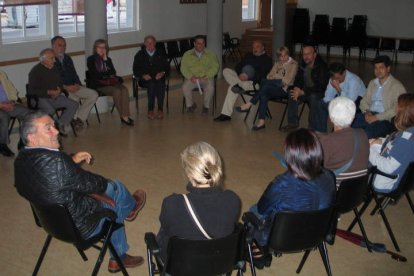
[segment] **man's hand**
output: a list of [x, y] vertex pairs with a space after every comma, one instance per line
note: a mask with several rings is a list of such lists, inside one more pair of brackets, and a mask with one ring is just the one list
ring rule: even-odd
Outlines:
[[12, 111], [14, 109], [14, 105], [16, 105], [12, 102], [2, 102], [4, 103], [0, 103], [0, 109], [5, 111], [8, 112]]
[[366, 112], [364, 116], [367, 123], [371, 124], [372, 123], [378, 120], [378, 118], [376, 116], [369, 112]]
[[152, 79], [150, 75], [148, 74], [146, 74], [141, 77], [146, 81], [148, 81]]
[[297, 87], [295, 87], [290, 91], [290, 95], [293, 100], [297, 101], [298, 98], [304, 94], [304, 91]]
[[157, 73], [155, 77], [156, 79], [157, 80], [158, 80], [164, 77], [165, 76], [165, 72], [160, 72], [158, 73]]
[[72, 160], [77, 164], [78, 164], [84, 161], [89, 164], [91, 164], [91, 161], [93, 158], [91, 154], [87, 152], [78, 152], [72, 156]]
[[330, 82], [332, 86], [333, 86], [337, 93], [338, 94], [339, 94], [343, 91], [342, 90], [340, 87], [340, 83], [336, 80], [331, 80]]
[[191, 78], [191, 82], [194, 83], [196, 83], [198, 79], [197, 77], [193, 76]]
[[58, 88], [54, 90], [53, 89], [49, 90], [47, 90], [47, 94], [53, 99], [59, 96], [61, 92], [61, 91], [60, 87], [56, 87]]
[[80, 86], [79, 84], [73, 84], [71, 85], [66, 85], [64, 86], [65, 90], [69, 92], [70, 93], [76, 93], [78, 90], [79, 92]]
[[382, 144], [382, 140], [378, 138], [373, 138], [375, 139], [369, 139], [369, 144], [372, 145], [377, 144], [381, 145]]
[[239, 79], [242, 81], [248, 81], [248, 75], [246, 73], [242, 73], [240, 74], [239, 75]]

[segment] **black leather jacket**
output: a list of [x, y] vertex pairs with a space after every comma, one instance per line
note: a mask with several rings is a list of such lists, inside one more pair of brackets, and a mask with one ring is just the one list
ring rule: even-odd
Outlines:
[[53, 204], [64, 204], [68, 209], [73, 219], [75, 224], [84, 238], [88, 238], [95, 229], [99, 221], [104, 217], [114, 217], [115, 213], [112, 210], [103, 208], [102, 203], [99, 201], [90, 197], [91, 193], [101, 194], [106, 191], [108, 180], [102, 176], [83, 170], [80, 166], [73, 162], [72, 158], [65, 153], [42, 148], [28, 148], [20, 151], [15, 161], [15, 185], [19, 194], [31, 202], [44, 205]]
[[309, 95], [310, 94], [316, 94], [320, 97], [323, 97], [327, 86], [329, 81], [329, 76], [328, 67], [324, 60], [318, 55], [317, 55], [315, 60], [314, 65], [311, 71], [311, 78], [314, 85], [311, 87], [305, 87], [305, 81], [304, 76], [306, 68], [306, 63], [302, 60], [295, 78], [294, 86], [298, 87], [304, 90], [305, 94]]

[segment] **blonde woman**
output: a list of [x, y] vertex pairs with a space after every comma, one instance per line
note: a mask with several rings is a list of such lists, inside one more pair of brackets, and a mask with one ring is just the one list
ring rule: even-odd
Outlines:
[[[186, 195], [192, 208], [196, 214], [203, 229], [212, 238], [216, 238], [223, 237], [233, 232], [235, 225], [239, 218], [241, 205], [239, 197], [232, 190], [224, 190], [222, 186], [223, 174], [222, 161], [217, 151], [209, 144], [205, 142], [198, 142], [189, 146], [182, 152], [181, 157], [183, 167], [186, 177], [189, 182], [187, 188], [188, 193]], [[168, 241], [170, 237], [175, 236], [188, 239], [199, 240], [207, 239], [197, 225], [189, 211], [185, 199], [183, 195], [174, 193], [163, 200], [159, 219], [161, 226], [157, 238], [159, 244], [161, 249], [161, 257], [165, 260]]]
[[242, 112], [246, 112], [260, 100], [259, 107], [259, 116], [258, 124], [251, 129], [255, 130], [265, 129], [265, 118], [267, 110], [267, 104], [269, 99], [278, 98], [288, 98], [287, 88], [293, 84], [298, 68], [298, 63], [289, 56], [289, 49], [284, 46], [279, 48], [277, 52], [278, 60], [267, 75], [267, 79], [262, 81], [260, 90], [254, 95], [250, 101], [240, 107], [236, 107], [236, 111]]

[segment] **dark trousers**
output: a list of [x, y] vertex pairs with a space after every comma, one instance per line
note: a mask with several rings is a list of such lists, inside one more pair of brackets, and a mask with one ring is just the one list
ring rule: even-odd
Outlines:
[[278, 99], [287, 98], [288, 94], [283, 89], [281, 80], [263, 80], [260, 86], [260, 90], [251, 98], [250, 102], [255, 105], [259, 100], [259, 105], [258, 109], [259, 113], [259, 119], [265, 119], [266, 114], [268, 106], [268, 101], [271, 99]]
[[147, 83], [148, 104], [148, 111], [153, 111], [154, 109], [155, 103], [155, 99], [157, 99], [157, 102], [158, 110], [161, 111], [163, 110], [164, 101], [165, 93], [165, 83], [164, 78], [163, 80], [157, 81], [151, 81]]
[[329, 104], [329, 102], [327, 103], [322, 100], [324, 99], [320, 99], [317, 103], [317, 105], [315, 108], [315, 117], [317, 118], [318, 122], [319, 133], [320, 132], [327, 132], [327, 125], [329, 114], [328, 108]]
[[362, 128], [366, 132], [368, 139], [376, 138], [380, 137], [384, 137], [389, 134], [395, 131], [396, 130], [393, 124], [390, 122], [386, 120], [378, 121], [376, 121], [372, 123], [368, 123], [365, 119], [364, 115], [360, 112], [358, 112], [355, 117], [354, 121], [352, 125], [353, 128]]
[[299, 97], [296, 101], [289, 96], [288, 101], [288, 124], [291, 125], [298, 126], [299, 124], [298, 108], [301, 103], [308, 103], [310, 111], [309, 112], [309, 120], [308, 118], [309, 125], [308, 127], [313, 130], [322, 132], [326, 131], [326, 120], [323, 122], [319, 117], [317, 110], [320, 104], [320, 100], [321, 100], [323, 96], [318, 94], [306, 94]]

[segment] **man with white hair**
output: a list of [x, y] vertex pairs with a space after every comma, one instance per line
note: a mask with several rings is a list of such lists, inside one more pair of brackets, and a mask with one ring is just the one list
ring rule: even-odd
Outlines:
[[328, 108], [330, 119], [334, 126], [334, 132], [324, 135], [320, 133], [319, 137], [324, 153], [324, 167], [331, 170], [337, 175], [345, 173], [356, 172], [366, 170], [368, 166], [369, 148], [369, 143], [366, 133], [361, 129], [354, 129], [350, 127], [355, 117], [356, 107], [355, 103], [347, 97], [339, 96], [331, 101]]

